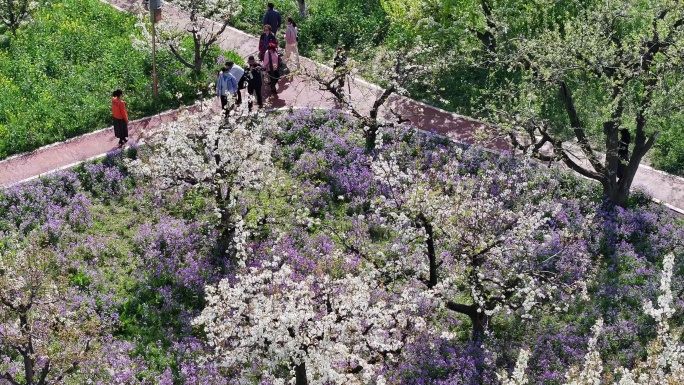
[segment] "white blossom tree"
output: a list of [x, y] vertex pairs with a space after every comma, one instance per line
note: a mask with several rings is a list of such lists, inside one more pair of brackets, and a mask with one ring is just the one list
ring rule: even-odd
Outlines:
[[[591, 277], [594, 268], [586, 251], [577, 244], [579, 229], [555, 228], [548, 224], [561, 207], [548, 192], [552, 184], [542, 187], [530, 183], [530, 168], [521, 165], [515, 172], [504, 173], [496, 169], [485, 170], [475, 178], [463, 177], [463, 171], [457, 161], [452, 159], [439, 168], [416, 169], [412, 163], [397, 155], [398, 151], [386, 151], [374, 160], [372, 166], [374, 175], [388, 193], [373, 199], [370, 220], [397, 233], [380, 268], [390, 277], [414, 277], [443, 297], [446, 308], [468, 316], [472, 323], [474, 338], [480, 338], [489, 327], [493, 315], [517, 311], [524, 317], [529, 317], [533, 308], [559, 295], [575, 292], [584, 288], [583, 282]], [[372, 243], [355, 247], [362, 255], [375, 256]], [[470, 304], [454, 300], [466, 296]]]
[[17, 31], [22, 24], [23, 23], [30, 19], [32, 11], [37, 7], [37, 2], [30, 0], [5, 0], [0, 3], [0, 19], [2, 20], [2, 24], [10, 30], [14, 36], [17, 32]]
[[209, 190], [215, 199], [217, 214], [220, 220], [220, 230], [219, 247], [224, 251], [228, 250], [232, 244], [235, 231], [235, 221], [232, 210], [236, 198], [242, 189], [259, 189], [272, 173], [271, 154], [271, 143], [261, 135], [261, 118], [255, 115], [233, 117], [224, 119], [208, 108], [206, 112], [192, 114], [185, 112], [180, 115], [177, 120], [166, 125], [150, 139], [150, 147], [148, 155], [129, 164], [134, 174], [154, 184], [160, 190], [194, 187]]
[[26, 245], [10, 234], [4, 234], [0, 247], [0, 379], [12, 385], [38, 385], [59, 384], [78, 371], [79, 364], [91, 357], [91, 346], [100, 334], [102, 324], [100, 318], [87, 300], [68, 284], [68, 278], [65, 271], [61, 271], [54, 251], [31, 244]]
[[378, 286], [372, 269], [356, 275], [347, 273], [337, 276], [326, 273], [299, 275], [287, 264], [278, 263], [277, 258], [259, 268], [253, 267], [242, 272], [233, 279], [224, 279], [216, 286], [206, 287], [207, 306], [193, 323], [203, 327], [210, 344], [215, 348], [216, 357], [227, 367], [236, 371], [243, 380], [283, 383], [293, 379], [297, 385], [303, 385], [311, 382], [317, 384], [355, 384], [382, 383], [382, 375], [379, 370], [384, 362], [396, 359], [405, 343], [414, 332], [424, 329], [425, 321], [415, 314], [408, 290], [397, 297], [389, 296], [384, 288]]
[[[236, 0], [172, 0], [171, 3], [178, 6], [180, 10], [188, 14], [190, 21], [184, 28], [184, 32], [175, 32], [170, 28], [166, 28], [167, 33], [161, 37], [168, 46], [175, 57], [184, 65], [199, 74], [202, 68], [204, 60], [210, 49], [218, 40], [228, 26], [232, 18], [240, 12], [242, 8], [240, 1]], [[192, 56], [188, 57], [180, 45], [180, 40], [189, 34], [193, 40]]]
[[[330, 94], [343, 110], [347, 111], [358, 120], [357, 125], [363, 129], [367, 149], [372, 150], [375, 146], [378, 130], [382, 127], [405, 123], [410, 121], [394, 108], [390, 106], [390, 99], [396, 95], [408, 96], [410, 87], [430, 87], [426, 82], [430, 76], [446, 69], [450, 62], [450, 52], [440, 51], [434, 46], [418, 39], [413, 42], [392, 49], [373, 47], [375, 53], [371, 64], [363, 67], [343, 50], [338, 50], [333, 71], [320, 67], [311, 68], [306, 75], [319, 84], [320, 89]], [[379, 90], [356, 82], [360, 71], [371, 80], [377, 82], [385, 88]], [[368, 100], [372, 100], [371, 108], [367, 109], [366, 104]], [[440, 60], [434, 60], [436, 55]]]

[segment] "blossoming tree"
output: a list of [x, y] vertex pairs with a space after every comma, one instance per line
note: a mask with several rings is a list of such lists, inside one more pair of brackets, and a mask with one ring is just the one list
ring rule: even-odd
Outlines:
[[161, 190], [193, 187], [210, 191], [214, 199], [220, 225], [219, 246], [222, 252], [227, 251], [232, 243], [234, 232], [234, 224], [232, 213], [234, 202], [241, 189], [259, 188], [271, 173], [271, 145], [260, 133], [260, 121], [258, 117], [252, 116], [233, 118], [225, 120], [208, 109], [205, 113], [194, 114], [184, 113], [175, 121], [165, 126], [150, 143], [155, 144], [147, 157], [131, 162], [132, 169], [135, 174], [149, 181]]
[[329, 273], [301, 275], [275, 258], [261, 266], [246, 269], [233, 279], [224, 279], [216, 286], [207, 287], [207, 306], [193, 323], [203, 326], [210, 344], [214, 346], [217, 357], [243, 379], [273, 382], [294, 378], [298, 385], [306, 384], [310, 381], [317, 384], [365, 384], [382, 377], [381, 369], [386, 360], [396, 359], [407, 338], [425, 326], [425, 320], [412, 314], [414, 308], [408, 290], [395, 299], [375, 283], [372, 270], [357, 274], [341, 272], [339, 276]]
[[12, 32], [12, 34], [16, 35], [18, 29], [25, 21], [29, 20], [32, 11], [37, 5], [36, 1], [26, 0], [7, 0], [0, 5], [0, 19], [2, 19], [2, 24]]
[[[185, 26], [184, 32], [174, 33], [172, 28], [166, 28], [167, 32], [163, 38], [173, 54], [182, 64], [200, 74], [204, 60], [210, 49], [218, 40], [228, 26], [232, 18], [241, 11], [241, 3], [237, 0], [172, 0], [171, 3], [179, 7], [181, 11], [187, 13], [190, 19], [189, 24]], [[186, 58], [180, 45], [180, 39], [189, 33], [193, 40], [193, 49], [191, 58]]]
[[[443, 296], [447, 308], [470, 317], [474, 337], [478, 339], [489, 326], [493, 315], [519, 311], [523, 317], [530, 317], [533, 308], [553, 298], [577, 291], [592, 274], [592, 263], [586, 250], [578, 240], [582, 227], [579, 223], [560, 224], [555, 217], [563, 207], [549, 191], [553, 191], [553, 181], [528, 182], [530, 167], [523, 164], [507, 172], [497, 169], [496, 165], [472, 178], [467, 176], [467, 170], [455, 160], [456, 154], [443, 149], [425, 156], [435, 160], [430, 167], [415, 168], [419, 161], [397, 147], [382, 152], [373, 162], [372, 170], [384, 193], [371, 201], [372, 214], [367, 218], [373, 227], [390, 229], [397, 234], [389, 239], [390, 247], [382, 268], [391, 277], [413, 277]], [[366, 256], [374, 256], [372, 241], [356, 247]], [[463, 303], [454, 299], [468, 297], [471, 303]]]
[[22, 245], [16, 236], [4, 234], [0, 249], [0, 379], [12, 384], [43, 385], [60, 383], [76, 372], [81, 363], [90, 358], [91, 345], [100, 334], [101, 320], [88, 298], [80, 294], [77, 289], [68, 285], [66, 271], [60, 271], [54, 251], [35, 244]]
[[[374, 148], [378, 131], [382, 127], [409, 122], [399, 109], [388, 106], [392, 97], [398, 95], [408, 96], [408, 88], [418, 85], [430, 87], [425, 82], [429, 75], [444, 70], [449, 64], [450, 52], [443, 52], [419, 39], [394, 49], [379, 48], [373, 47], [375, 56], [365, 75], [385, 87], [379, 90], [360, 83], [356, 84], [356, 79], [359, 70], [358, 63], [351, 58], [346, 57], [346, 52], [338, 51], [335, 67], [332, 72], [324, 68], [315, 68], [307, 75], [319, 83], [320, 89], [332, 95], [333, 99], [358, 120], [358, 125], [363, 129], [367, 151]], [[369, 110], [365, 105], [366, 100], [374, 100]], [[432, 60], [437, 55], [440, 60]], [[365, 103], [359, 104], [359, 99]]]

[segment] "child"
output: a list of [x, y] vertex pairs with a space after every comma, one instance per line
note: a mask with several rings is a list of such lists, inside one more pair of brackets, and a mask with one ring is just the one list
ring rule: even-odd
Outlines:
[[115, 137], [119, 139], [118, 146], [121, 147], [128, 141], [128, 129], [127, 125], [128, 121], [128, 116], [126, 106], [122, 99], [123, 92], [119, 88], [112, 93], [112, 110], [113, 122]]
[[263, 68], [255, 60], [254, 56], [250, 56], [247, 63], [248, 65], [247, 71], [244, 73], [247, 79], [247, 83], [248, 97], [249, 98], [248, 105], [249, 110], [251, 110], [253, 103], [251, 97], [252, 93], [254, 92], [259, 108], [263, 108], [262, 93], [261, 94], [262, 83], [262, 79], [261, 75]]
[[297, 25], [291, 17], [287, 17], [287, 27], [285, 33], [286, 48], [285, 49], [285, 60], [289, 67], [290, 63], [289, 61], [290, 55], [294, 53], [296, 56], [296, 65], [298, 70], [300, 66], [300, 60], [298, 50], [298, 36]]
[[279, 79], [278, 55], [276, 50], [278, 46], [274, 43], [269, 43], [268, 48], [264, 56], [263, 63], [263, 67], [267, 72], [269, 76], [270, 80], [270, 89], [273, 94], [277, 94], [276, 84]]

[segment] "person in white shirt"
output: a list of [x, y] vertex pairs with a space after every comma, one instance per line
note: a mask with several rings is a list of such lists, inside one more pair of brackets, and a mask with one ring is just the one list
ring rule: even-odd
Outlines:
[[237, 89], [237, 96], [236, 105], [240, 105], [242, 101], [241, 93], [240, 89], [241, 90], [245, 88], [244, 81], [245, 81], [244, 74], [244, 69], [239, 66], [231, 61], [225, 63], [226, 68], [228, 68], [230, 74], [234, 76], [237, 81], [238, 86]]

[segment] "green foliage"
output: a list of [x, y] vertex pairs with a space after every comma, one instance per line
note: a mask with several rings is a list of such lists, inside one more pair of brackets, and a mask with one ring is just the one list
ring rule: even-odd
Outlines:
[[669, 120], [669, 122], [659, 122], [659, 126], [663, 129], [663, 133], [656, 143], [653, 155], [654, 166], [659, 169], [680, 176], [684, 176], [684, 115], [674, 111], [667, 117], [658, 121]]
[[[0, 139], [0, 158], [30, 150], [111, 125], [110, 94], [117, 88], [123, 88], [130, 118], [134, 119], [194, 101], [202, 83], [206, 89], [209, 72], [199, 76], [189, 74], [168, 52], [160, 51], [158, 57], [160, 99], [156, 103], [152, 97], [151, 80], [152, 65], [150, 52], [135, 49], [132, 43], [136, 20], [132, 15], [120, 12], [98, 0], [59, 0], [43, 4], [36, 10], [33, 22], [19, 29], [16, 38], [8, 32], [0, 37]], [[210, 52], [207, 62], [213, 65], [221, 52], [216, 48]], [[186, 39], [183, 44], [191, 47], [192, 42]], [[183, 94], [179, 101], [175, 96], [178, 92]]]
[[318, 48], [331, 53], [336, 46], [342, 45], [349, 49], [355, 49], [361, 53], [366, 53], [365, 47], [376, 47], [385, 41], [389, 25], [386, 14], [381, 5], [379, 0], [334, 0], [313, 2], [309, 7], [309, 17], [299, 25], [301, 52], [306, 55]]
[[[377, 46], [384, 42], [389, 24], [386, 13], [382, 7], [380, 0], [307, 0], [307, 16], [306, 20], [299, 20], [297, 1], [275, 2], [276, 9], [281, 12], [283, 24], [287, 17], [291, 17], [298, 23], [299, 37], [299, 49], [301, 54], [307, 56], [313, 56], [316, 51], [322, 51], [329, 57], [338, 45], [343, 45], [350, 49], [355, 49], [360, 52], [365, 53], [362, 47]], [[239, 28], [254, 34], [260, 34], [267, 2], [259, 0], [241, 0], [242, 6], [242, 12], [235, 18], [234, 25]], [[277, 36], [280, 41], [284, 41], [281, 31], [285, 31], [283, 26]]]
[[[571, 137], [567, 135], [568, 120], [562, 104], [558, 99], [558, 88], [547, 85], [535, 87], [536, 99], [530, 100], [530, 89], [524, 89], [526, 81], [517, 71], [496, 71], [497, 64], [482, 62], [486, 55], [484, 35], [488, 33], [537, 40], [539, 47], [555, 44], [551, 35], [568, 36], [577, 33], [577, 21], [585, 17], [588, 10], [599, 9], [601, 1], [512, 0], [375, 0], [369, 1], [309, 0], [307, 4], [307, 19], [299, 20], [296, 1], [276, 2], [276, 7], [285, 18], [290, 15], [297, 21], [300, 33], [299, 50], [304, 55], [329, 61], [337, 45], [346, 45], [352, 56], [362, 62], [362, 72], [372, 65], [373, 54], [379, 46], [390, 48], [410, 43], [418, 38], [433, 45], [446, 56], [452, 54], [450, 59], [435, 57], [430, 60], [453, 60], [451, 69], [422, 80], [430, 87], [412, 85], [409, 89], [412, 97], [451, 111], [472, 116], [480, 116], [482, 108], [501, 87], [521, 88], [515, 110], [523, 110], [530, 103], [549, 124], [556, 134], [565, 132], [565, 140]], [[654, 102], [654, 114], [650, 115], [649, 131], [660, 130], [664, 133], [651, 156], [656, 168], [684, 176], [684, 135], [680, 117], [660, 112], [678, 110], [675, 94], [667, 93], [668, 103]], [[568, 73], [565, 81], [572, 86], [575, 102], [594, 144], [602, 142], [602, 124], [609, 115], [610, 95], [597, 80], [576, 73]], [[632, 0], [623, 6], [628, 17], [614, 22], [615, 32], [627, 44], [641, 44], [652, 27], [653, 10], [659, 7], [659, 3]], [[235, 26], [255, 34], [259, 34], [267, 2], [259, 0], [242, 0], [243, 11], [236, 19]], [[630, 85], [625, 101], [630, 105], [629, 112], [643, 91], [638, 86]], [[677, 89], [682, 70], [680, 65], [669, 77], [669, 90]], [[509, 49], [515, 40], [497, 41], [497, 48]], [[606, 11], [603, 21], [592, 22], [593, 25], [610, 23], [611, 15]], [[626, 120], [621, 123], [632, 130], [635, 123]], [[668, 65], [659, 58], [659, 70]], [[594, 52], [601, 52], [601, 47], [595, 47]], [[573, 44], [561, 44], [567, 48]]]
[[[242, 11], [234, 18], [232, 20], [231, 24], [240, 29], [256, 35], [260, 34], [262, 32], [263, 22], [263, 17], [267, 9], [267, 5], [268, 1], [260, 0], [240, 0], [242, 7]], [[288, 16], [297, 19], [297, 5], [296, 1], [286, 1], [284, 2], [276, 2], [276, 10], [281, 12], [283, 24]]]

